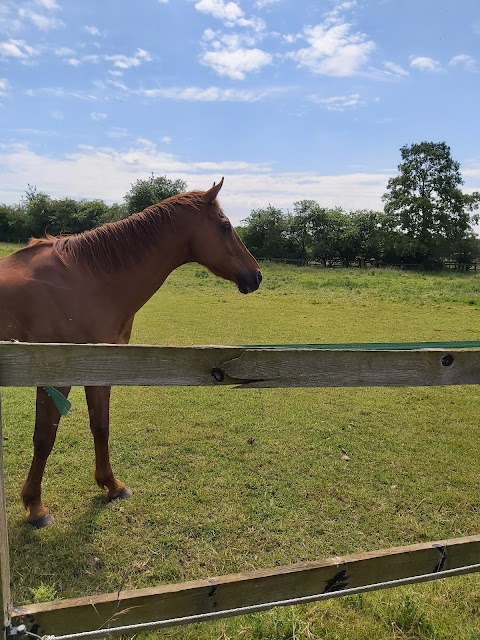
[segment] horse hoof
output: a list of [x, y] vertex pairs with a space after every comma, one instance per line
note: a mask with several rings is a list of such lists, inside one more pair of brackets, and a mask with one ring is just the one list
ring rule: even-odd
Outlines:
[[49, 514], [47, 514], [41, 517], [40, 517], [35, 520], [31, 521], [27, 521], [28, 524], [38, 529], [47, 527], [55, 523], [54, 517]]
[[117, 494], [113, 496], [109, 496], [108, 500], [109, 502], [117, 500], [124, 500], [128, 498], [133, 494], [132, 490], [127, 487], [122, 488]]

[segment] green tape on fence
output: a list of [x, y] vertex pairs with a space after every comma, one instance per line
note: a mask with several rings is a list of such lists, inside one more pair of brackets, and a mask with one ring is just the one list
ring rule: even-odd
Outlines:
[[429, 349], [443, 349], [447, 350], [454, 349], [465, 349], [480, 348], [480, 341], [454, 341], [450, 342], [417, 342], [395, 343], [345, 343], [323, 344], [274, 344], [268, 345], [264, 344], [250, 345], [237, 345], [245, 348], [266, 349], [306, 349], [329, 350], [349, 350], [380, 351], [391, 351]]

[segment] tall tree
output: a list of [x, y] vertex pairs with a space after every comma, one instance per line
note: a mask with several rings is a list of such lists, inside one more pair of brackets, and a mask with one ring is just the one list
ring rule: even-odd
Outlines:
[[137, 180], [132, 186], [130, 190], [125, 196], [125, 200], [129, 214], [141, 211], [150, 205], [155, 204], [167, 198], [186, 191], [187, 187], [187, 183], [180, 179], [173, 180], [163, 176], [156, 177], [152, 174], [148, 180], [141, 179]]
[[452, 159], [450, 148], [445, 142], [436, 143], [425, 141], [401, 148], [402, 163], [398, 167], [399, 175], [389, 179], [386, 192], [383, 197], [385, 204], [385, 213], [393, 218], [399, 230], [405, 234], [405, 249], [412, 260], [424, 264], [430, 264], [449, 256], [452, 244], [468, 236], [471, 231], [471, 224], [477, 218], [471, 213], [478, 208], [480, 201], [480, 193], [466, 194], [459, 188], [463, 183], [459, 163]]

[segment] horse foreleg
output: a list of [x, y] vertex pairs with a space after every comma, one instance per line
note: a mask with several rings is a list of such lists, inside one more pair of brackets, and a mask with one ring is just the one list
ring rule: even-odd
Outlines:
[[109, 499], [127, 498], [131, 493], [124, 483], [116, 479], [112, 471], [109, 454], [109, 419], [110, 387], [85, 387], [85, 391], [90, 419], [90, 427], [94, 439], [95, 453], [95, 480], [100, 487], [107, 490]]
[[[29, 513], [25, 521], [37, 527], [43, 527], [53, 523], [53, 519], [48, 510], [42, 503], [41, 494], [41, 484], [47, 460], [55, 441], [58, 426], [60, 419], [60, 413], [52, 400], [43, 388], [37, 388], [36, 403], [36, 419], [33, 439], [34, 447], [34, 454], [28, 476], [22, 490], [22, 500]], [[70, 387], [58, 389], [63, 395], [68, 396]]]

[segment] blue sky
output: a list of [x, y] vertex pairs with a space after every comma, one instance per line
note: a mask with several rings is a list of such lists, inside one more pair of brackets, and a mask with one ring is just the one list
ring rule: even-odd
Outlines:
[[248, 215], [251, 209], [271, 204], [290, 210], [297, 199], [313, 199], [325, 206], [380, 209], [387, 179], [396, 173], [400, 146], [423, 140], [446, 141], [461, 164], [466, 190], [480, 189], [480, 0], [207, 0], [0, 0], [0, 202], [18, 202], [28, 183], [56, 197], [69, 196], [121, 201], [133, 181], [152, 174], [185, 179], [190, 188], [207, 188], [224, 174], [225, 184], [220, 197], [226, 212], [235, 223]]

